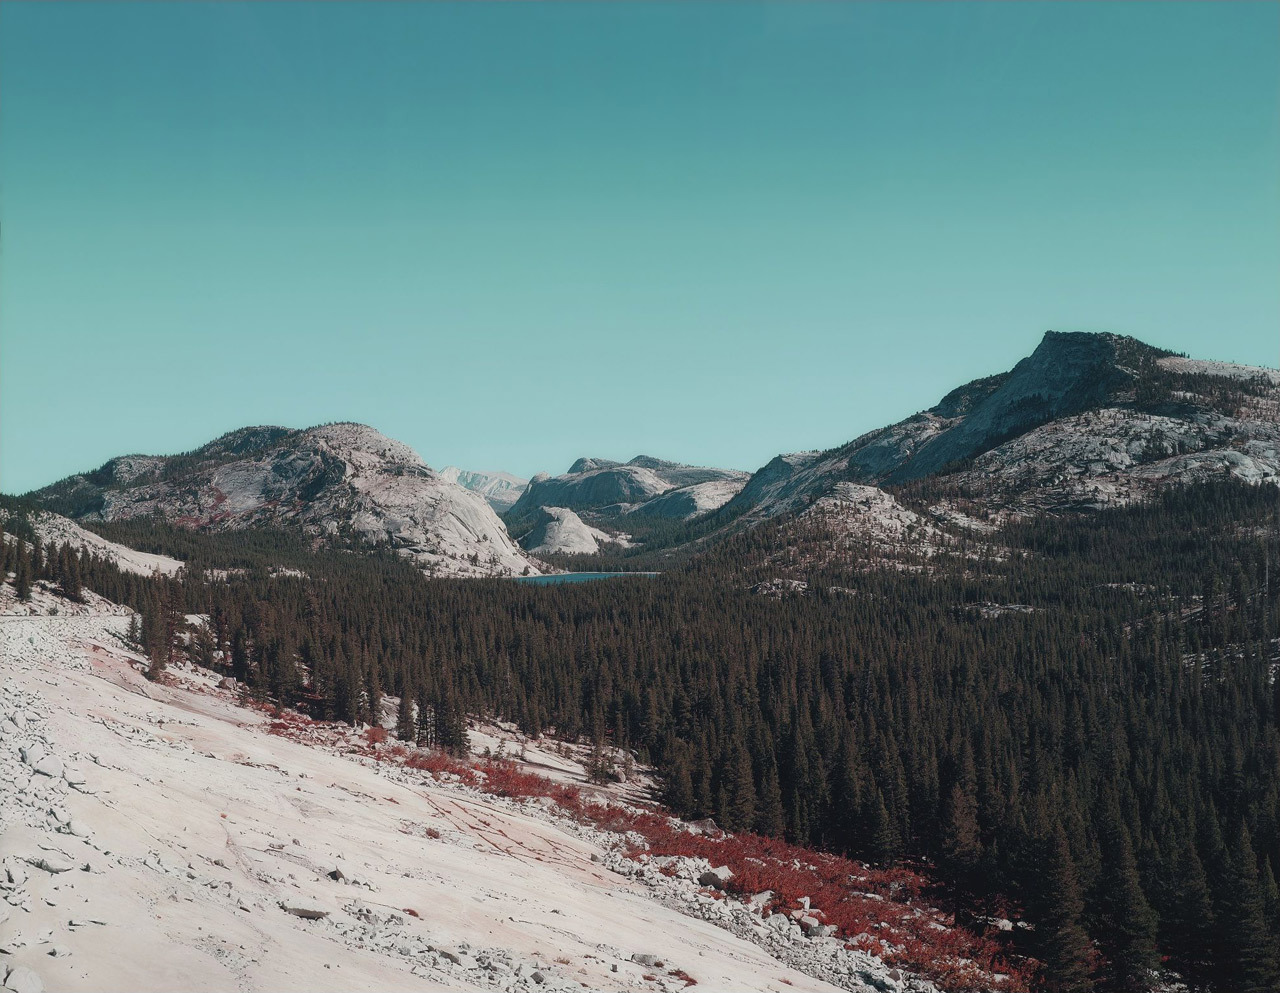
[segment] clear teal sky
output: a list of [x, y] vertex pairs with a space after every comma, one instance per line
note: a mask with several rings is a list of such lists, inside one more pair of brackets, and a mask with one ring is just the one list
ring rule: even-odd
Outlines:
[[362, 420], [414, 445], [433, 466], [562, 471], [580, 454], [626, 458], [639, 453], [753, 469], [780, 451], [829, 446], [929, 405], [958, 382], [1012, 366], [1049, 329], [1117, 330], [1199, 356], [1274, 365], [1280, 348], [1280, 11], [1278, 3], [708, 4], [4, 4], [0, 17], [0, 489], [20, 492], [129, 451], [184, 451], [241, 424]]

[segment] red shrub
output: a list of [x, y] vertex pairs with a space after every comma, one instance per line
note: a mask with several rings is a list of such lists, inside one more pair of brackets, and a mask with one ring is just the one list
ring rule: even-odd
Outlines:
[[385, 728], [378, 726], [370, 726], [364, 730], [364, 737], [369, 745], [377, 745], [385, 743], [388, 739], [389, 735]]

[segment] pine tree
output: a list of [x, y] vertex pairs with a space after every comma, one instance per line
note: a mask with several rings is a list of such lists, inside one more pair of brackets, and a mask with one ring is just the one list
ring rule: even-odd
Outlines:
[[859, 764], [852, 735], [845, 735], [839, 759], [832, 768], [832, 779], [829, 790], [830, 796], [827, 837], [829, 846], [834, 850], [850, 856], [861, 849], [861, 828], [863, 801], [859, 771]]
[[680, 816], [689, 816], [694, 808], [694, 796], [692, 780], [687, 761], [678, 757], [671, 766], [671, 770], [666, 779], [663, 797], [666, 805]]
[[1149, 991], [1154, 979], [1153, 970], [1160, 964], [1155, 945], [1157, 919], [1142, 890], [1128, 834], [1120, 818], [1118, 806], [1112, 796], [1102, 817], [1103, 827], [1101, 832], [1102, 870], [1098, 885], [1098, 929], [1104, 954], [1108, 960], [1108, 988], [1127, 991]]
[[1215, 933], [1213, 903], [1207, 877], [1193, 840], [1187, 839], [1173, 860], [1173, 878], [1168, 897], [1163, 902], [1163, 911], [1161, 915], [1162, 943], [1168, 949], [1171, 966], [1195, 988], [1207, 987], [1213, 977], [1214, 947]]
[[760, 785], [754, 830], [758, 833], [767, 837], [781, 837], [785, 827], [785, 815], [776, 763], [770, 761], [766, 767]]
[[159, 681], [168, 667], [174, 662], [178, 634], [182, 621], [181, 607], [179, 596], [179, 586], [173, 582], [166, 582], [162, 587], [158, 609], [158, 615], [153, 626], [153, 638], [150, 648], [150, 665], [147, 672], [148, 680]]
[[395, 733], [397, 738], [402, 741], [412, 743], [416, 742], [418, 733], [418, 727], [415, 715], [414, 694], [411, 686], [407, 682], [402, 689], [398, 707]]
[[1267, 926], [1265, 907], [1256, 858], [1248, 828], [1241, 822], [1229, 854], [1222, 862], [1215, 890], [1215, 908], [1216, 932], [1221, 951], [1217, 964], [1219, 981], [1236, 993], [1273, 993], [1280, 985], [1280, 966], [1277, 962], [1275, 939]]
[[33, 567], [24, 542], [19, 541], [15, 580], [15, 587], [17, 599], [21, 602], [29, 602], [31, 598], [32, 586]]
[[1084, 993], [1094, 988], [1091, 977], [1093, 955], [1088, 937], [1080, 923], [1084, 904], [1065, 832], [1059, 826], [1048, 841], [1033, 902], [1036, 919], [1035, 945], [1037, 955], [1044, 964], [1045, 988], [1053, 993]]
[[887, 809], [883, 794], [877, 786], [864, 813], [865, 833], [864, 851], [867, 860], [878, 863], [890, 863], [900, 854], [901, 841], [896, 826]]
[[725, 827], [734, 831], [749, 830], [754, 824], [756, 813], [756, 797], [751, 758], [744, 744], [740, 741], [729, 757], [724, 777], [727, 796], [724, 813]]
[[961, 783], [953, 785], [946, 808], [944, 832], [942, 846], [943, 862], [955, 892], [954, 909], [957, 920], [962, 916], [966, 896], [974, 890], [974, 874], [982, 855], [982, 849], [979, 831], [976, 796]]
[[74, 551], [70, 549], [69, 545], [64, 545], [60, 557], [59, 565], [60, 573], [59, 580], [62, 593], [67, 599], [78, 603], [83, 602], [83, 595], [79, 560]]

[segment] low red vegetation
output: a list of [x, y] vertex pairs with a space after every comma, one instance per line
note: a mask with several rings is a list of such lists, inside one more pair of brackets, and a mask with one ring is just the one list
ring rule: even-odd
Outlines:
[[784, 841], [745, 833], [713, 839], [671, 827], [669, 821], [663, 831], [644, 830], [650, 856], [704, 857], [714, 865], [727, 865], [734, 872], [727, 888], [745, 898], [768, 889], [773, 891], [770, 907], [784, 912], [801, 906], [800, 898], [807, 896], [817, 915], [858, 947], [888, 962], [930, 978], [947, 992], [991, 990], [993, 973], [1003, 973], [1010, 978], [999, 987], [1011, 993], [1029, 991], [1034, 963], [1010, 959], [1007, 950], [994, 934], [977, 934], [955, 926], [952, 917], [920, 901], [921, 894], [931, 885], [926, 877], [904, 866], [878, 869], [839, 856], [808, 850]]
[[686, 987], [696, 985], [698, 981], [682, 969], [670, 970], [669, 975], [673, 978], [677, 979], [685, 983]]
[[[808, 850], [781, 840], [752, 834], [720, 835], [694, 834], [661, 810], [586, 800], [579, 788], [527, 772], [510, 760], [463, 761], [444, 752], [412, 749], [396, 742], [386, 749], [374, 747], [387, 741], [386, 729], [372, 727], [363, 732], [372, 756], [436, 776], [449, 775], [489, 794], [512, 798], [549, 798], [565, 814], [604, 831], [632, 835], [631, 858], [672, 856], [707, 859], [714, 866], [726, 865], [734, 872], [728, 890], [745, 898], [768, 889], [774, 893], [767, 910], [789, 911], [800, 906], [800, 898], [808, 896], [816, 917], [837, 928], [847, 947], [861, 949], [889, 963], [926, 977], [948, 993], [970, 993], [994, 989], [1016, 993], [1029, 991], [1037, 962], [1011, 956], [1001, 932], [976, 933], [956, 926], [952, 917], [929, 905], [922, 897], [933, 885], [925, 875], [906, 866], [878, 869], [836, 855]], [[319, 727], [319, 723], [288, 712], [278, 713], [267, 728], [270, 733], [299, 738]], [[695, 981], [683, 974], [673, 974], [691, 986]], [[672, 876], [677, 870], [664, 866], [659, 871]], [[438, 839], [440, 832], [428, 828], [427, 835]], [[992, 977], [999, 972], [1007, 978], [998, 983]]]
[[420, 918], [421, 915], [415, 910], [411, 908], [403, 908], [403, 912], [415, 918]]

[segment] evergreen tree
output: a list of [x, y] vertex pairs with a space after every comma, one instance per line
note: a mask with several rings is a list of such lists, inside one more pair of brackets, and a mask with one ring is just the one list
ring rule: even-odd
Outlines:
[[754, 831], [764, 836], [777, 838], [782, 836], [785, 826], [785, 814], [776, 763], [771, 762], [766, 766], [760, 786]]
[[877, 786], [864, 812], [865, 834], [863, 849], [868, 860], [877, 863], [888, 863], [896, 859], [900, 851], [901, 842], [894, 820], [890, 817], [882, 791]]
[[724, 778], [727, 796], [724, 814], [724, 826], [731, 831], [749, 830], [754, 824], [757, 808], [752, 763], [744, 743], [740, 742], [730, 755], [725, 771]]
[[83, 597], [79, 559], [75, 553], [68, 544], [64, 544], [59, 554], [59, 582], [62, 593], [67, 599], [78, 603], [83, 601]]
[[1085, 993], [1093, 988], [1093, 952], [1087, 935], [1081, 924], [1084, 903], [1066, 835], [1060, 825], [1048, 840], [1045, 849], [1038, 889], [1033, 895], [1036, 924], [1035, 941], [1036, 954], [1044, 964], [1045, 988], [1053, 993]]
[[1161, 923], [1163, 944], [1169, 950], [1170, 964], [1194, 989], [1209, 988], [1214, 972], [1214, 947], [1215, 935], [1213, 903], [1207, 877], [1193, 840], [1188, 839], [1176, 855], [1173, 864], [1173, 880], [1168, 896], [1162, 903]]
[[25, 543], [19, 541], [16, 566], [15, 585], [17, 599], [21, 602], [29, 602], [31, 598], [33, 569], [32, 562], [28, 555]]
[[1141, 886], [1128, 834], [1121, 820], [1115, 798], [1111, 795], [1102, 818], [1102, 871], [1098, 883], [1097, 909], [1098, 933], [1107, 965], [1107, 988], [1128, 991], [1149, 991], [1155, 978], [1153, 971], [1160, 963], [1155, 944], [1158, 919], [1146, 899]]
[[951, 789], [945, 813], [945, 829], [942, 842], [943, 862], [955, 891], [954, 907], [957, 918], [961, 918], [965, 895], [971, 895], [975, 887], [975, 873], [982, 855], [978, 821], [976, 796], [960, 782]]
[[863, 801], [859, 771], [861, 765], [851, 736], [845, 736], [839, 758], [832, 768], [832, 780], [829, 791], [831, 808], [828, 817], [827, 843], [833, 850], [850, 856], [862, 850], [862, 833]]
[[402, 689], [397, 712], [396, 728], [395, 732], [398, 739], [405, 742], [413, 743], [417, 742], [418, 726], [415, 714], [414, 694], [411, 686], [407, 682]]
[[1248, 829], [1242, 822], [1229, 853], [1222, 861], [1215, 896], [1215, 915], [1217, 938], [1222, 950], [1217, 962], [1218, 980], [1234, 993], [1272, 993], [1280, 987], [1280, 966], [1277, 962], [1275, 937], [1267, 926], [1265, 907], [1256, 858]]
[[673, 811], [682, 816], [688, 816], [694, 811], [694, 796], [692, 780], [687, 762], [680, 758], [675, 759], [670, 772], [666, 779], [663, 797], [665, 804]]

